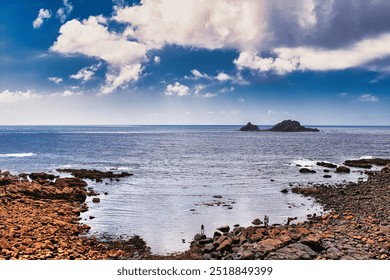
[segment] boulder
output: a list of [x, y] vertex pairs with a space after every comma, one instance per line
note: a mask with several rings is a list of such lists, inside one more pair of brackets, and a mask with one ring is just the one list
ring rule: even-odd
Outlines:
[[332, 163], [326, 162], [317, 162], [316, 165], [328, 168], [337, 168], [337, 165]]
[[339, 166], [337, 167], [335, 172], [338, 173], [350, 173], [350, 168], [349, 168], [345, 166]]
[[270, 253], [266, 258], [266, 260], [307, 260], [314, 259], [317, 255], [315, 251], [314, 251], [308, 246], [298, 242], [297, 243], [293, 243], [286, 246], [282, 248]]
[[228, 233], [230, 231], [230, 227], [228, 225], [222, 226], [216, 229], [223, 233]]
[[298, 171], [301, 173], [307, 174], [308, 173], [316, 173], [316, 171], [308, 168], [302, 168]]
[[247, 125], [240, 128], [240, 131], [260, 131], [259, 127], [256, 125], [254, 125], [250, 122], [248, 122]]
[[253, 220], [252, 223], [254, 225], [260, 225], [264, 223], [258, 218], [257, 218]]
[[298, 121], [292, 120], [285, 120], [277, 124], [270, 129], [268, 129], [268, 131], [283, 132], [318, 132], [319, 130], [315, 128], [307, 128], [301, 125]]

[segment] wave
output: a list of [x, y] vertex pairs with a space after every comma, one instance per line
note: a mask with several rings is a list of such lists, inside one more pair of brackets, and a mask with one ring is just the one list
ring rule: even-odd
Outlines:
[[306, 159], [298, 159], [300, 160], [295, 160], [290, 163], [291, 164], [293, 165], [297, 165], [305, 167], [316, 166], [317, 161], [314, 161]]
[[9, 153], [7, 154], [0, 154], [0, 158], [17, 157], [17, 158], [28, 157], [34, 156], [37, 154], [33, 153]]

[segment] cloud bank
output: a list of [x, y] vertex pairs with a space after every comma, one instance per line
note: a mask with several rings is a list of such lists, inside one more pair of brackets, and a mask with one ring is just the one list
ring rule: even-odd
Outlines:
[[[81, 54], [105, 61], [109, 65], [105, 82], [101, 89], [101, 93], [106, 94], [126, 86], [129, 82], [137, 82], [143, 73], [144, 64], [153, 59], [155, 64], [160, 63], [160, 58], [152, 55], [153, 51], [171, 45], [212, 50], [219, 49], [229, 49], [237, 51], [237, 56], [234, 62], [238, 72], [248, 69], [254, 73], [271, 72], [281, 76], [294, 71], [329, 71], [363, 67], [373, 69], [377, 61], [390, 58], [390, 31], [390, 2], [385, 0], [367, 1], [347, 0], [343, 1], [325, 0], [282, 1], [262, 0], [255, 1], [251, 0], [188, 0], [184, 1], [168, 0], [142, 0], [139, 5], [126, 6], [119, 0], [110, 19], [99, 16], [92, 16], [81, 21], [74, 19], [65, 23], [60, 30], [60, 35], [51, 48], [52, 51], [65, 55]], [[222, 72], [215, 78], [194, 68], [191, 79], [213, 79], [217, 81], [225, 81], [230, 78]], [[116, 31], [110, 27], [119, 24], [124, 28]], [[64, 1], [64, 7], [71, 5], [68, 1]]]

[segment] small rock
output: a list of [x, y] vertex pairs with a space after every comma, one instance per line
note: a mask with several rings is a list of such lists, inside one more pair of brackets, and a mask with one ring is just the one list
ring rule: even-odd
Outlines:
[[260, 225], [264, 223], [258, 218], [257, 218], [253, 220], [252, 223], [254, 225]]
[[100, 202], [100, 198], [94, 197], [92, 200], [93, 203], [99, 203]]
[[285, 194], [289, 193], [288, 192], [288, 189], [284, 188], [286, 189], [282, 189], [281, 192]]
[[345, 166], [339, 166], [337, 167], [335, 172], [338, 173], [350, 173], [350, 168], [349, 168]]
[[311, 173], [316, 173], [316, 171], [308, 168], [301, 168], [299, 171], [299, 172], [304, 174]]
[[228, 233], [230, 231], [230, 227], [228, 225], [222, 226], [216, 229], [223, 233]]

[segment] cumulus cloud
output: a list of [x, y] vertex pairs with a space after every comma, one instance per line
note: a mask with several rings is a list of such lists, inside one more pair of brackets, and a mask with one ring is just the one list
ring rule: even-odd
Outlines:
[[231, 80], [231, 77], [225, 73], [224, 72], [220, 72], [215, 78], [217, 80], [221, 82], [225, 82], [226, 81]]
[[57, 77], [49, 77], [48, 80], [55, 83], [56, 84], [60, 84], [63, 80], [63, 78]]
[[45, 19], [47, 19], [51, 18], [52, 14], [50, 10], [41, 8], [38, 13], [38, 15], [36, 19], [32, 22], [34, 28], [37, 29], [41, 27], [44, 22]]
[[100, 63], [98, 64], [87, 67], [85, 67], [81, 69], [75, 74], [70, 75], [71, 80], [72, 79], [81, 80], [82, 82], [86, 82], [90, 80], [94, 76], [96, 71], [98, 70], [101, 65]]
[[165, 95], [171, 96], [175, 95], [180, 96], [186, 96], [190, 94], [190, 90], [189, 87], [186, 86], [179, 83], [180, 82], [176, 82], [173, 84], [168, 84], [166, 88]]
[[87, 19], [80, 21], [74, 19], [64, 24], [60, 29], [60, 35], [50, 49], [51, 51], [66, 55], [75, 54], [80, 54], [100, 59], [106, 61], [109, 65], [109, 71], [106, 75], [106, 83], [102, 88], [101, 92], [105, 94], [110, 93], [119, 87], [129, 82], [138, 80], [142, 70], [140, 63], [146, 60], [146, 49], [144, 45], [134, 41], [130, 41], [119, 34], [109, 31], [107, 25], [107, 20], [101, 16], [91, 16]]
[[[386, 47], [390, 44], [390, 2], [385, 0], [367, 1], [302, 0], [298, 1], [246, 0], [188, 0], [184, 1], [168, 0], [143, 0], [138, 4], [127, 6], [125, 1], [115, 0], [114, 12], [111, 18], [93, 16], [81, 21], [75, 19], [67, 22], [60, 28], [60, 35], [50, 50], [66, 55], [79, 54], [104, 60], [109, 65], [105, 83], [101, 89], [101, 93], [109, 93], [139, 79], [143, 69], [142, 65], [146, 62], [151, 51], [162, 48], [167, 45], [176, 45], [193, 48], [218, 49], [235, 49], [239, 54], [234, 62], [239, 72], [227, 77], [221, 73], [216, 76], [209, 75], [196, 69], [192, 69], [190, 79], [208, 79], [212, 81], [228, 81], [242, 85], [249, 84], [240, 74], [240, 70], [249, 69], [253, 72], [271, 72], [281, 75], [296, 71], [317, 71], [340, 70], [359, 67], [382, 70], [374, 66], [376, 61], [390, 56], [390, 49]], [[114, 22], [122, 24], [126, 30], [115, 32], [108, 28]], [[69, 14], [73, 8], [69, 1], [63, 0], [63, 14]], [[160, 63], [160, 56], [151, 57], [155, 64]]]
[[367, 94], [361, 94], [363, 95], [359, 96], [358, 100], [362, 102], [377, 102], [379, 101], [378, 97], [375, 96], [369, 93], [365, 93]]
[[390, 33], [386, 33], [374, 38], [366, 39], [341, 49], [328, 50], [324, 49], [303, 47], [293, 48], [275, 48], [274, 53], [277, 57], [260, 57], [257, 53], [245, 52], [241, 52], [239, 57], [233, 61], [239, 69], [247, 68], [261, 72], [273, 71], [279, 74], [282, 74], [298, 70], [312, 70], [317, 71], [340, 70], [357, 67], [362, 67], [373, 61], [386, 57], [390, 57], [390, 49], [387, 47], [390, 43]]
[[58, 9], [56, 13], [56, 17], [63, 23], [64, 23], [68, 15], [72, 12], [73, 8], [73, 5], [67, 0], [63, 0], [63, 6]]
[[126, 87], [127, 82], [132, 81], [137, 81], [142, 71], [142, 65], [138, 63], [139, 64], [135, 64], [125, 65], [120, 68], [119, 72], [113, 73], [107, 73], [106, 76], [106, 83], [101, 89], [101, 94], [107, 94], [111, 93], [119, 87]]
[[143, 0], [140, 5], [135, 5], [128, 7], [118, 7], [114, 19], [119, 22], [129, 24], [127, 33], [145, 43], [150, 48], [160, 48], [166, 44], [175, 44], [185, 46], [191, 46], [212, 49], [227, 47], [240, 48], [256, 45], [266, 37], [266, 22], [264, 21], [266, 8], [268, 1], [260, 1], [244, 0], [240, 1], [228, 0], [189, 0], [185, 1], [165, 0]]
[[3, 103], [11, 103], [29, 100], [41, 97], [41, 95], [35, 93], [30, 90], [24, 92], [22, 91], [15, 91], [5, 90], [2, 92], [0, 92], [0, 104]]

